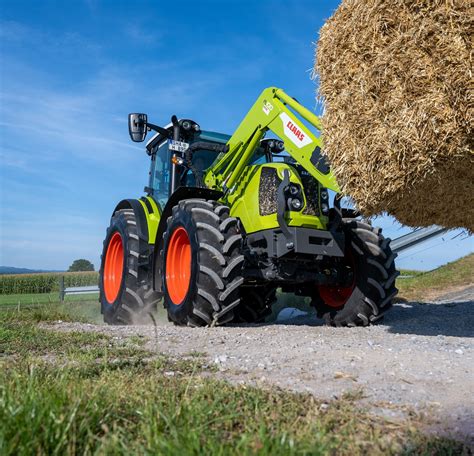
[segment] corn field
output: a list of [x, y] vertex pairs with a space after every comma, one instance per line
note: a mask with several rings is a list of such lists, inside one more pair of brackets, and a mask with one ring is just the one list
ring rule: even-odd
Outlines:
[[64, 277], [64, 283], [65, 287], [70, 287], [96, 285], [98, 284], [98, 272], [73, 272], [69, 273], [48, 273], [26, 274], [11, 274], [0, 275], [0, 295], [17, 294], [49, 293], [59, 291], [59, 285], [61, 277]]

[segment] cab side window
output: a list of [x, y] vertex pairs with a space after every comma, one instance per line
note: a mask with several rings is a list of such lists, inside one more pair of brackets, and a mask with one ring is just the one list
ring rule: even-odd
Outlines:
[[153, 154], [152, 159], [150, 173], [150, 182], [149, 187], [152, 189], [153, 195], [162, 208], [164, 207], [169, 197], [170, 167], [170, 160], [168, 147], [168, 143], [164, 142], [157, 148]]

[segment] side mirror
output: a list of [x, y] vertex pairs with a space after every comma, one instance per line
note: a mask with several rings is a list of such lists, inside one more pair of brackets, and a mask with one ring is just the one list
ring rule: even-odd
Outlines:
[[142, 113], [130, 113], [128, 117], [128, 123], [129, 133], [132, 141], [137, 142], [144, 142], [147, 132], [147, 115]]

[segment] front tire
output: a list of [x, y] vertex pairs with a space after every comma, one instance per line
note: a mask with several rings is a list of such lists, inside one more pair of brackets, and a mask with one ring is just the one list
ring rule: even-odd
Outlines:
[[380, 229], [356, 219], [343, 219], [343, 227], [346, 237], [346, 246], [345, 257], [338, 267], [351, 268], [353, 276], [351, 283], [343, 286], [319, 286], [317, 296], [313, 299], [312, 304], [316, 309], [319, 317], [323, 318], [327, 324], [334, 326], [366, 326], [380, 320], [386, 311], [391, 307], [393, 299], [398, 292], [394, 282], [399, 273], [395, 268], [395, 261], [396, 255], [390, 249], [390, 239], [383, 236]]
[[172, 210], [172, 214], [167, 221], [167, 227], [163, 237], [163, 249], [160, 255], [162, 262], [161, 275], [164, 294], [164, 304], [167, 309], [169, 319], [178, 325], [199, 326], [211, 326], [224, 324], [234, 319], [234, 310], [240, 302], [239, 289], [244, 280], [241, 274], [244, 258], [241, 252], [243, 238], [236, 219], [229, 216], [229, 208], [214, 201], [207, 201], [199, 199], [187, 199], [179, 202]]
[[124, 209], [116, 212], [113, 216], [104, 241], [99, 278], [99, 282], [101, 311], [105, 322], [112, 325], [121, 324], [128, 325], [132, 324], [151, 323], [150, 313], [155, 309], [160, 295], [153, 290], [150, 275], [149, 261], [151, 250], [147, 240], [139, 239], [135, 215], [132, 209]]
[[270, 284], [268, 285], [250, 285], [241, 287], [240, 292], [241, 303], [236, 308], [234, 312], [234, 318], [233, 322], [238, 323], [260, 323], [264, 322], [266, 317], [272, 314], [272, 306], [276, 300], [276, 291], [277, 289], [274, 285]]

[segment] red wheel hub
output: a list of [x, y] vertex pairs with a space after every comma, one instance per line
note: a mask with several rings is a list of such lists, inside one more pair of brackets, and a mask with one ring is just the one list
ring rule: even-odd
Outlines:
[[320, 297], [324, 302], [327, 305], [334, 308], [342, 308], [350, 297], [355, 287], [356, 280], [355, 265], [354, 259], [352, 254], [349, 249], [345, 254], [343, 266], [341, 267], [350, 266], [354, 272], [351, 284], [345, 286], [335, 285], [318, 285], [318, 290]]
[[112, 236], [109, 242], [106, 253], [103, 277], [103, 283], [106, 300], [110, 303], [112, 303], [116, 300], [120, 290], [122, 280], [124, 259], [124, 251], [122, 238], [119, 232], [115, 232]]
[[172, 234], [168, 245], [166, 261], [166, 286], [168, 294], [173, 304], [178, 305], [185, 299], [188, 291], [191, 278], [191, 244], [186, 230], [182, 227], [178, 227]]
[[325, 304], [331, 307], [338, 308], [343, 307], [351, 295], [354, 288], [354, 284], [346, 287], [333, 286], [325, 285], [319, 285], [318, 288], [319, 294], [321, 298]]

